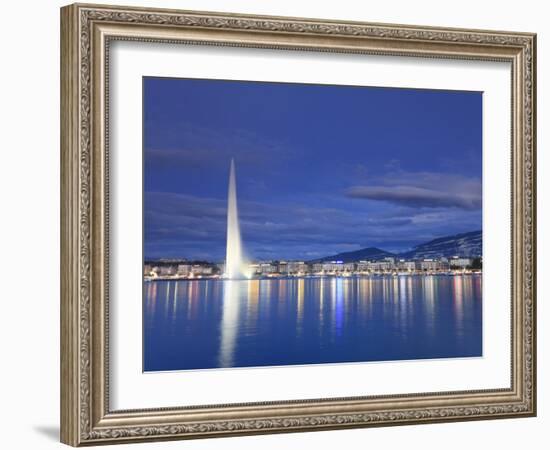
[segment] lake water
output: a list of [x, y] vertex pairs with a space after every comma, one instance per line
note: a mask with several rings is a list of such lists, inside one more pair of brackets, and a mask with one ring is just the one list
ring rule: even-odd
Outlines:
[[482, 277], [478, 275], [456, 275], [451, 276], [384, 276], [337, 278], [304, 278], [245, 280], [207, 280], [159, 281], [144, 283], [144, 371], [151, 371], [352, 362], [482, 356]]

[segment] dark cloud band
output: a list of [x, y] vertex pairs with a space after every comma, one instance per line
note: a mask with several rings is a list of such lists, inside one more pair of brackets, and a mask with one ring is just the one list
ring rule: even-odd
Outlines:
[[400, 205], [415, 207], [440, 208], [441, 207], [454, 207], [469, 210], [481, 209], [482, 201], [480, 193], [478, 195], [461, 192], [447, 192], [443, 189], [439, 190], [420, 188], [412, 186], [397, 186], [393, 187], [383, 186], [356, 186], [346, 190], [346, 195], [351, 198], [360, 198], [379, 201], [384, 201]]

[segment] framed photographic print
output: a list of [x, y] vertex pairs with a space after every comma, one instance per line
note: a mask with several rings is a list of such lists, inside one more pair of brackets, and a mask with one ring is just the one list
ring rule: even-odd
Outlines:
[[97, 444], [529, 416], [536, 414], [535, 257], [535, 137], [536, 36], [529, 33], [456, 29], [75, 4], [61, 9], [62, 264], [61, 279], [61, 440], [73, 446]]

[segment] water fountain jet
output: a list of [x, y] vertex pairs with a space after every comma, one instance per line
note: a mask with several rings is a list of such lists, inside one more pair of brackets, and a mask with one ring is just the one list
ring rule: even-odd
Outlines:
[[231, 161], [230, 170], [228, 190], [227, 225], [227, 238], [226, 251], [225, 278], [234, 279], [239, 279], [248, 278], [247, 269], [242, 246], [238, 213], [236, 185], [235, 166], [233, 158]]

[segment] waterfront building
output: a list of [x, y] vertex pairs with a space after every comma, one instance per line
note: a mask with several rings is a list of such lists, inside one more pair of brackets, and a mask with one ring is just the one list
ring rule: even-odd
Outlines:
[[264, 274], [269, 274], [276, 273], [277, 271], [277, 266], [275, 265], [270, 262], [259, 263], [259, 273]]
[[213, 268], [210, 266], [197, 265], [199, 264], [192, 266], [191, 271], [193, 275], [211, 275], [213, 272]]
[[187, 264], [179, 264], [177, 268], [177, 275], [184, 276], [188, 276], [191, 270], [191, 265]]
[[161, 266], [160, 269], [159, 275], [164, 276], [173, 276], [176, 272], [175, 267], [173, 266]]
[[346, 272], [354, 272], [356, 267], [356, 264], [352, 262], [353, 263], [347, 263], [343, 264], [343, 270]]
[[471, 266], [473, 262], [472, 258], [458, 257], [454, 257], [449, 261], [450, 267], [466, 268]]
[[449, 268], [448, 263], [444, 261], [435, 259], [425, 259], [420, 262], [420, 269], [424, 271], [429, 271], [448, 270]]
[[323, 264], [321, 263], [314, 263], [312, 266], [312, 271], [315, 273], [319, 273], [323, 272]]
[[287, 273], [290, 274], [305, 273], [307, 270], [307, 265], [302, 261], [293, 261], [287, 263]]
[[417, 261], [413, 261], [413, 260], [409, 261], [405, 260], [400, 260], [397, 265], [397, 266], [399, 270], [410, 271], [408, 272], [414, 271], [420, 268], [420, 266]]
[[344, 270], [342, 261], [330, 261], [332, 262], [327, 262], [322, 264], [322, 270], [325, 272], [341, 272]]
[[392, 270], [393, 266], [393, 262], [382, 260], [384, 261], [379, 261], [369, 262], [367, 268], [368, 266], [368, 270], [373, 271], [387, 271]]

